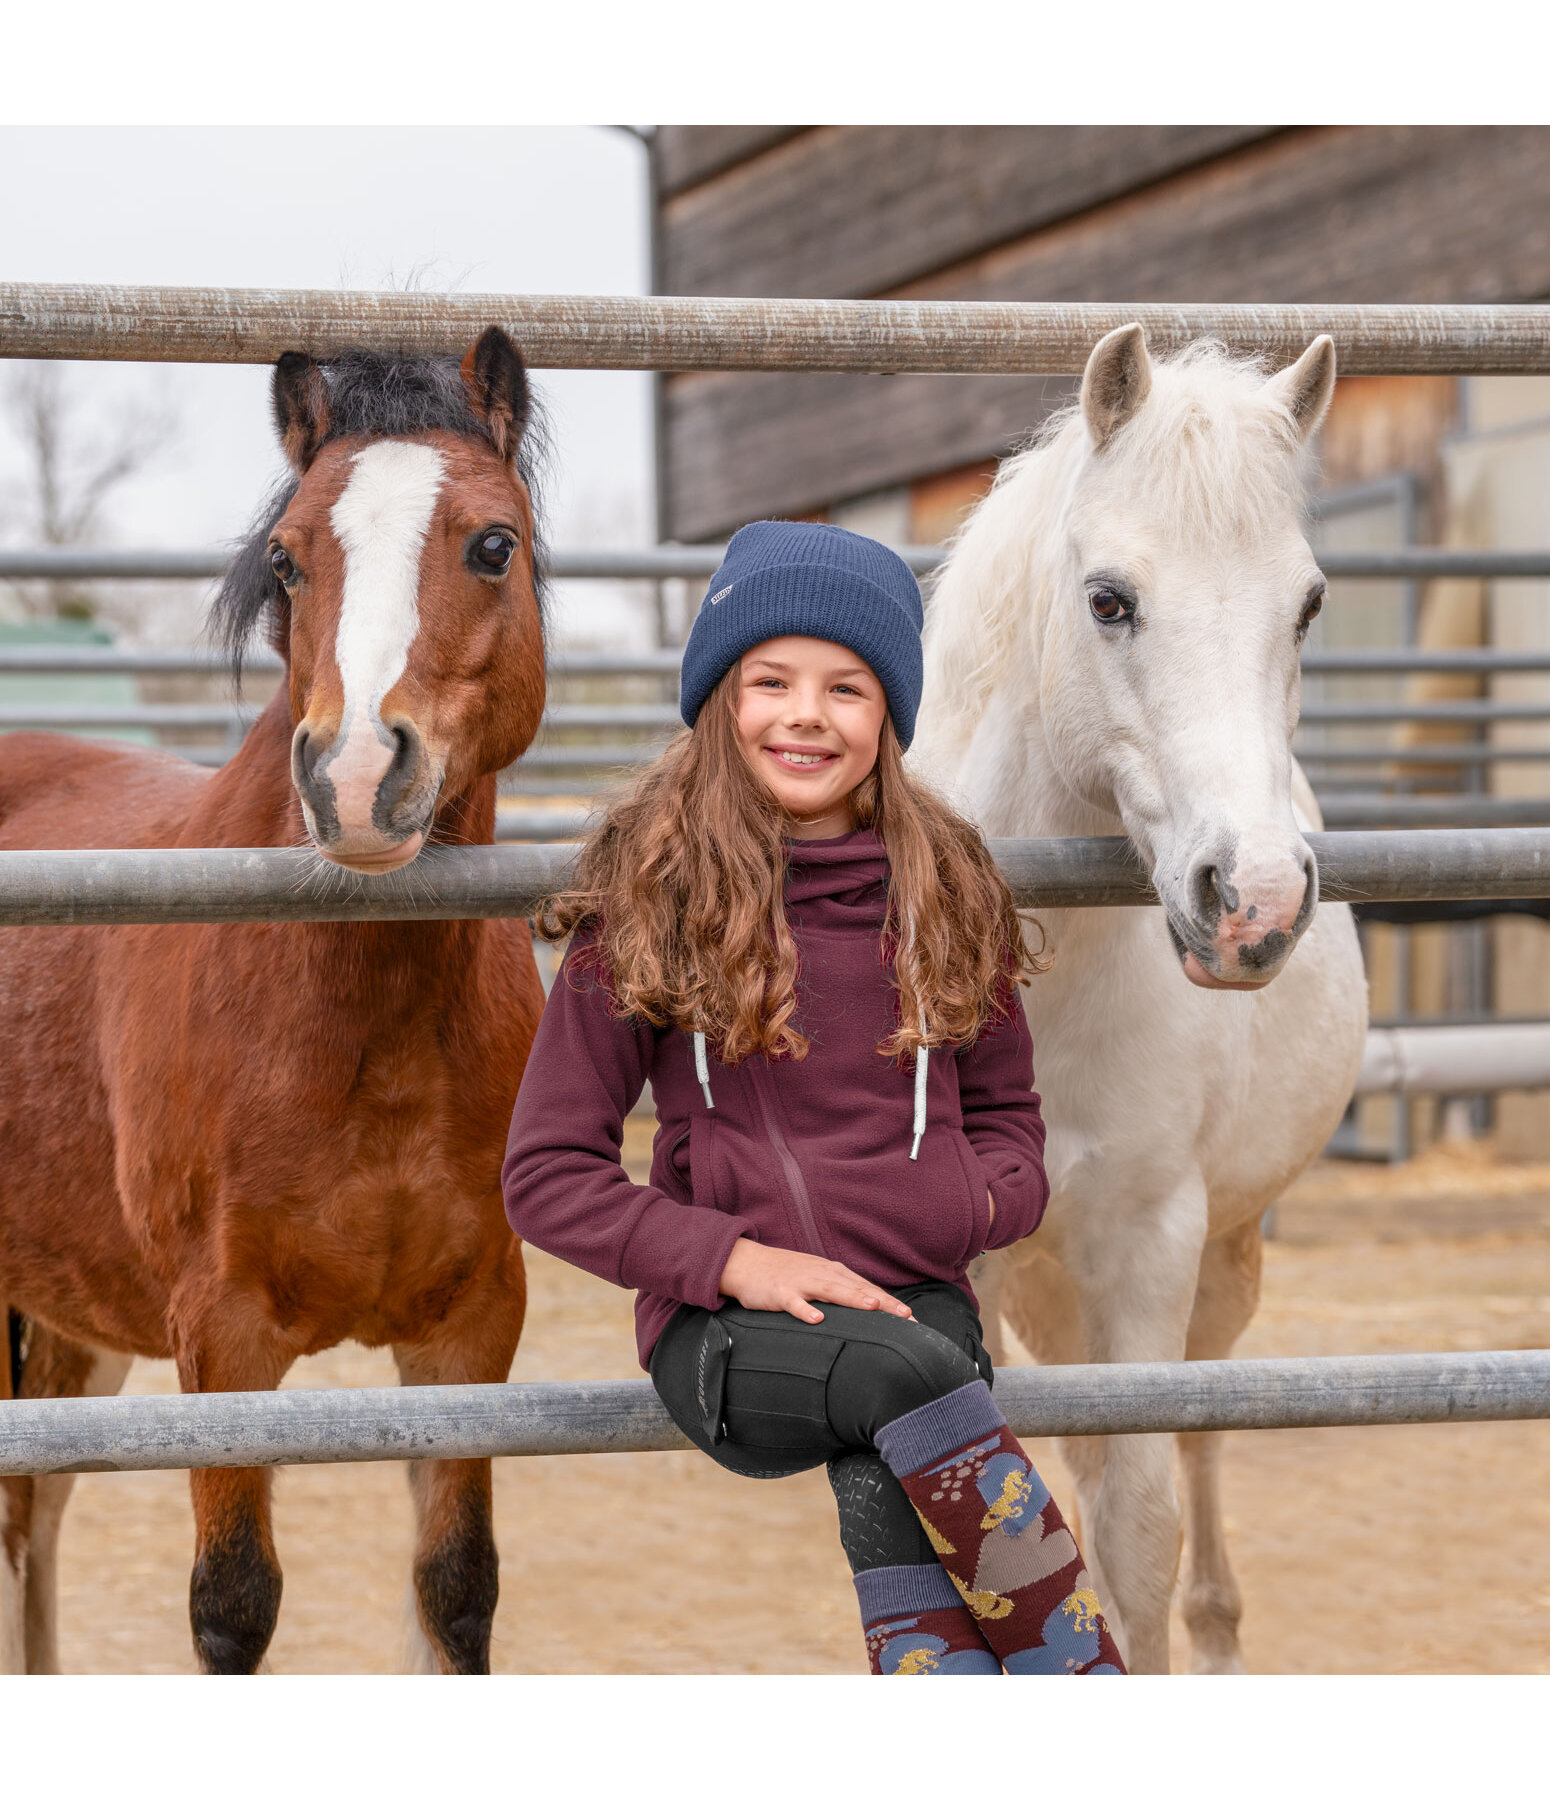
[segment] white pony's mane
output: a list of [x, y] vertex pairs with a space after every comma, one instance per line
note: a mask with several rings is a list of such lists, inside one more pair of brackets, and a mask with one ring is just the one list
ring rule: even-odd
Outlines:
[[997, 683], [1007, 670], [1026, 624], [1050, 600], [1065, 547], [1064, 516], [1080, 474], [1100, 455], [1105, 476], [1130, 497], [1143, 496], [1150, 515], [1180, 537], [1203, 541], [1264, 530], [1301, 514], [1306, 502], [1306, 447], [1289, 409], [1267, 390], [1263, 365], [1258, 358], [1236, 358], [1214, 340], [1199, 340], [1170, 358], [1151, 362], [1152, 388], [1144, 403], [1099, 452], [1094, 450], [1079, 400], [1050, 417], [1027, 448], [1003, 461], [990, 491], [956, 534], [932, 592], [925, 629], [925, 695], [914, 753], [924, 767], [945, 773], [967, 746]]

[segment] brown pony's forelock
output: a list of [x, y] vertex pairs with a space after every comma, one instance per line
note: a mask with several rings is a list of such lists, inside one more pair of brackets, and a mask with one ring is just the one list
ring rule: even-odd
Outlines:
[[[809, 1046], [795, 1023], [799, 955], [785, 915], [786, 832], [792, 822], [751, 770], [737, 739], [735, 708], [738, 674], [735, 665], [707, 700], [693, 730], [682, 733], [608, 810], [580, 853], [573, 887], [546, 902], [534, 920], [536, 933], [550, 942], [580, 931], [592, 938], [585, 957], [620, 1015], [705, 1033], [724, 1063], [735, 1064], [754, 1054], [801, 1059]], [[921, 1046], [969, 1043], [1004, 1013], [1010, 986], [1044, 965], [1026, 946], [1012, 897], [979, 832], [906, 771], [891, 720], [885, 719], [876, 767], [850, 797], [859, 827], [876, 829], [890, 858], [889, 897], [880, 954], [898, 994], [898, 1024], [878, 1053], [903, 1060]]]
[[[343, 438], [409, 438], [433, 431], [451, 432], [496, 449], [488, 427], [473, 409], [457, 358], [396, 356], [352, 350], [320, 364], [327, 386], [329, 427], [324, 443]], [[252, 527], [236, 549], [210, 609], [206, 635], [232, 662], [240, 680], [242, 658], [253, 637], [262, 629], [272, 648], [285, 655], [290, 625], [289, 598], [269, 563], [269, 536], [296, 493], [299, 481], [286, 475], [262, 503]], [[534, 588], [542, 627], [548, 624], [547, 554], [539, 491], [549, 452], [548, 430], [541, 403], [528, 385], [528, 409], [516, 460], [517, 473], [529, 492], [534, 520]]]

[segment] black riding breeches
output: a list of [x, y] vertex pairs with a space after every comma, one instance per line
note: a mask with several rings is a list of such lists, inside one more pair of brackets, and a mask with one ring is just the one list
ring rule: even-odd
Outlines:
[[936, 1562], [935, 1553], [905, 1492], [873, 1448], [877, 1431], [895, 1419], [992, 1372], [974, 1305], [957, 1286], [933, 1282], [892, 1290], [915, 1312], [914, 1320], [817, 1301], [824, 1320], [809, 1325], [784, 1312], [753, 1311], [731, 1303], [717, 1312], [682, 1306], [669, 1322], [652, 1354], [650, 1375], [669, 1413], [692, 1442], [731, 1472], [762, 1478], [784, 1476], [825, 1462], [838, 1505], [842, 1543], [853, 1571]]

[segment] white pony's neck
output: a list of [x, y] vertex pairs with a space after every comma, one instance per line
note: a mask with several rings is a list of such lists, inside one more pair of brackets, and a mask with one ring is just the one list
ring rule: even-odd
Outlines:
[[1061, 521], [1085, 446], [1068, 433], [1062, 432], [1002, 463], [991, 490], [957, 534], [930, 598], [924, 636], [924, 697], [912, 757], [933, 779], [953, 779], [1009, 666], [1015, 661], [1036, 715], [1041, 624], [1059, 574], [1049, 551], [1064, 542]]

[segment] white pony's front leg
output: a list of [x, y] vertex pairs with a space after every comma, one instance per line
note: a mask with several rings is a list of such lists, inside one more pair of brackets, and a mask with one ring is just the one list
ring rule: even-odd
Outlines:
[[0, 1675], [18, 1675], [27, 1673], [25, 1624], [26, 1538], [26, 1510], [30, 1505], [30, 1492], [19, 1478], [0, 1482]]
[[[1155, 1202], [1115, 1206], [1100, 1229], [1070, 1247], [1080, 1257], [1083, 1324], [1092, 1359], [1099, 1362], [1180, 1361], [1183, 1356], [1207, 1222], [1206, 1190], [1197, 1172]], [[1169, 1672], [1169, 1618], [1181, 1547], [1181, 1523], [1168, 1436], [1148, 1435], [1107, 1438], [1100, 1481], [1089, 1507], [1084, 1494], [1085, 1548], [1112, 1626], [1132, 1673]]]
[[[1183, 1588], [1183, 1611], [1191, 1640], [1192, 1672], [1203, 1674], [1239, 1674], [1245, 1669], [1238, 1635], [1242, 1611], [1241, 1596], [1228, 1559], [1221, 1509], [1220, 1476], [1221, 1433], [1180, 1434], [1178, 1442], [1188, 1510], [1187, 1555]], [[1254, 1314], [1259, 1298], [1262, 1244], [1259, 1219], [1255, 1216], [1206, 1245], [1188, 1337], [1186, 1356], [1195, 1361], [1225, 1358]]]

